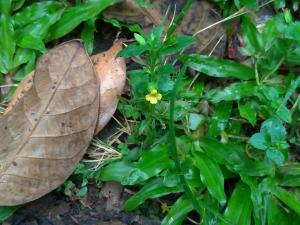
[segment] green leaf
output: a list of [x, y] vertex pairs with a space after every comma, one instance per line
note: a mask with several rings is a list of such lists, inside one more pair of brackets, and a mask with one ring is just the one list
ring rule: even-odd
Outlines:
[[11, 8], [12, 2], [11, 0], [3, 0], [1, 1], [0, 2], [0, 13], [3, 14], [7, 16], [9, 16]]
[[[200, 148], [199, 151], [204, 151], [209, 158], [220, 164], [224, 165], [229, 169], [234, 172], [242, 173], [249, 176], [263, 176], [267, 174], [274, 174], [274, 168], [272, 165], [268, 165], [261, 161], [255, 161], [251, 160], [245, 155], [244, 148], [240, 145], [228, 143], [227, 144], [223, 144], [212, 138], [202, 137], [201, 136], [199, 144]], [[195, 144], [196, 149], [199, 147]]]
[[299, 76], [294, 80], [292, 81], [287, 91], [286, 92], [285, 96], [282, 102], [281, 101], [281, 106], [284, 105], [286, 105], [287, 102], [292, 95], [296, 90], [299, 86], [300, 88], [300, 76]]
[[[212, 196], [207, 190], [203, 195], [203, 199], [202, 201], [206, 203], [207, 208], [206, 207], [202, 209], [200, 216], [201, 214], [201, 223], [204, 224], [208, 224], [206, 225], [212, 224], [216, 224], [216, 221], [218, 221], [217, 217], [210, 211], [206, 209], [208, 208], [209, 208], [215, 211], [219, 211], [220, 208], [219, 205], [218, 201], [214, 198]], [[217, 224], [219, 224], [218, 222]]]
[[167, 31], [167, 38], [172, 37], [173, 33], [175, 32], [177, 28], [181, 23], [187, 11], [188, 11], [191, 6], [193, 2], [193, 0], [187, 0], [184, 5], [181, 9], [178, 14], [171, 23]]
[[84, 197], [87, 193], [88, 189], [86, 186], [84, 187], [82, 187], [76, 194], [77, 197], [80, 198]]
[[239, 100], [245, 97], [255, 96], [257, 90], [257, 86], [255, 82], [246, 82], [238, 83], [240, 82], [236, 83], [233, 83], [228, 86], [223, 90], [218, 89], [220, 88], [213, 89], [206, 93], [206, 97], [211, 101], [214, 103], [217, 103], [221, 101], [230, 101]]
[[[164, 169], [166, 169], [170, 167], [172, 162], [169, 158], [168, 146], [164, 145], [157, 145], [149, 151], [145, 152], [140, 158], [139, 160], [136, 164], [136, 168], [140, 171], [141, 171], [147, 175], [144, 179], [148, 179], [153, 176], [157, 175]], [[135, 177], [135, 172], [137, 171], [134, 171], [134, 172], [128, 175], [128, 179], [131, 180]], [[138, 178], [133, 182], [135, 183], [140, 182]]]
[[284, 141], [285, 143], [286, 134], [286, 130], [282, 122], [279, 120], [275, 118], [271, 118], [265, 121], [264, 121], [261, 127], [261, 132], [266, 133], [264, 134], [269, 134], [270, 140], [271, 138], [272, 143], [281, 144], [283, 144], [285, 148], [286, 147]]
[[196, 43], [197, 41], [196, 37], [188, 36], [179, 35], [175, 37], [175, 40], [172, 41], [174, 42], [168, 45], [167, 41], [160, 50], [160, 52], [161, 56], [169, 55], [170, 54], [175, 53], [192, 45]]
[[283, 14], [284, 16], [284, 20], [285, 18], [286, 23], [290, 23], [288, 24], [292, 23], [293, 19], [291, 12], [289, 9], [285, 9]]
[[10, 71], [13, 67], [13, 58], [15, 51], [15, 46], [16, 46], [14, 38], [14, 30], [11, 19], [8, 15], [4, 14], [2, 14], [0, 18], [0, 63], [2, 66], [4, 71], [1, 71], [2, 73], [6, 73]]
[[251, 198], [253, 206], [253, 215], [255, 223], [255, 225], [266, 225], [267, 213], [269, 211], [267, 211], [269, 203], [270, 193], [274, 188], [274, 187], [278, 185], [276, 181], [273, 179], [269, 177], [265, 178], [262, 180], [255, 177], [251, 177], [245, 176], [241, 174], [241, 177], [242, 181], [248, 185], [251, 191]]
[[146, 43], [145, 38], [144, 40], [144, 36], [143, 38], [140, 34], [136, 33], [134, 33], [134, 36], [137, 42], [141, 45], [145, 45]]
[[224, 131], [227, 125], [232, 109], [232, 102], [220, 102], [222, 103], [217, 104], [214, 111], [210, 124], [208, 132], [208, 135], [212, 137], [216, 137], [223, 131]]
[[37, 21], [50, 14], [55, 14], [55, 12], [59, 11], [64, 8], [64, 4], [60, 2], [56, 1], [44, 1], [42, 2], [34, 3], [29, 5], [19, 12], [18, 12], [12, 17], [13, 19], [13, 23], [15, 28], [21, 28], [29, 24], [31, 24]]
[[193, 130], [197, 130], [202, 123], [203, 123], [205, 119], [203, 115], [194, 113], [190, 113], [192, 114], [189, 114], [188, 125], [189, 129]]
[[258, 149], [265, 150], [272, 147], [275, 149], [280, 150], [288, 148], [288, 145], [285, 139], [286, 139], [286, 132], [285, 128], [280, 120], [275, 118], [271, 118], [265, 121], [264, 121], [261, 127], [260, 132], [255, 134], [249, 139], [249, 143], [254, 147]]
[[169, 187], [165, 186], [162, 178], [157, 178], [144, 185], [142, 189], [140, 190], [126, 201], [124, 208], [127, 212], [128, 211], [135, 209], [138, 205], [142, 204], [145, 200], [150, 199], [157, 198], [173, 193], [183, 192], [183, 188], [179, 185], [173, 187]]
[[123, 23], [116, 19], [112, 18], [103, 18], [104, 21], [111, 24], [116, 27], [119, 28], [125, 27], [129, 29], [129, 31], [131, 31], [133, 33], [143, 34], [144, 32], [142, 28], [141, 28], [139, 24], [129, 24]]
[[270, 225], [274, 224], [279, 225], [297, 225], [300, 219], [294, 212], [285, 210], [280, 204], [274, 197], [270, 197], [270, 202], [268, 210], [268, 224]]
[[296, 195], [295, 193], [286, 191], [286, 190], [282, 188], [277, 186], [273, 191], [273, 194], [280, 200], [284, 203], [291, 209], [295, 211], [299, 216], [300, 214], [300, 207], [299, 200]]
[[15, 211], [21, 207], [22, 206], [0, 206], [0, 221], [2, 222], [4, 221], [14, 214]]
[[54, 12], [51, 15], [50, 13], [46, 15], [42, 18], [33, 22], [32, 23], [20, 28], [16, 31], [15, 38], [16, 36], [17, 43], [20, 47], [25, 48], [34, 49], [44, 53], [46, 50], [43, 39], [44, 40], [48, 34], [50, 26], [51, 26], [55, 23], [61, 18], [63, 12], [63, 8]]
[[291, 123], [292, 121], [292, 115], [291, 111], [287, 108], [286, 107], [287, 102], [292, 95], [300, 85], [300, 77], [297, 77], [297, 79], [293, 80], [290, 85], [287, 91], [286, 92], [284, 99], [282, 100], [280, 105], [276, 111], [276, 115], [282, 120], [288, 123]]
[[89, 54], [92, 54], [94, 47], [94, 34], [96, 30], [96, 17], [90, 19], [84, 23], [83, 29], [82, 29], [80, 37], [83, 41], [86, 49]]
[[33, 51], [33, 54], [29, 57], [28, 62], [25, 66], [25, 67], [18, 71], [14, 77], [13, 76], [13, 80], [18, 81], [22, 81], [27, 74], [34, 70], [35, 66], [36, 59], [36, 55]]
[[244, 6], [246, 6], [254, 10], [257, 10], [258, 8], [258, 4], [256, 0], [235, 0], [235, 4], [239, 7]]
[[260, 132], [255, 134], [249, 139], [248, 143], [252, 145], [254, 147], [261, 150], [266, 150], [266, 157], [270, 159], [278, 165], [280, 165], [284, 162], [285, 158], [285, 156], [282, 151], [288, 148], [288, 145], [285, 139], [286, 139], [286, 132], [284, 127], [282, 123], [279, 119], [273, 118], [272, 118], [263, 122]]
[[186, 218], [187, 214], [193, 210], [193, 207], [188, 198], [184, 195], [180, 196], [182, 197], [179, 197], [162, 221], [161, 224], [162, 225], [181, 225], [185, 218]]
[[258, 149], [262, 150], [266, 150], [269, 146], [269, 144], [268, 144], [266, 139], [265, 134], [261, 133], [254, 133], [256, 134], [252, 135], [248, 142], [249, 144]]
[[279, 118], [285, 122], [290, 123], [292, 122], [292, 114], [290, 110], [284, 106], [281, 106], [277, 109], [276, 114]]
[[214, 197], [219, 201], [222, 206], [226, 203], [226, 196], [224, 190], [224, 177], [220, 168], [218, 164], [208, 158], [205, 154], [197, 152], [195, 152], [194, 155], [194, 162], [195, 166], [199, 169], [202, 182], [204, 183], [208, 190], [211, 194]]
[[273, 148], [268, 148], [266, 152], [266, 156], [273, 161], [278, 165], [282, 165], [283, 164], [285, 159], [284, 154], [280, 151]]
[[279, 178], [278, 181], [279, 182], [281, 186], [290, 187], [300, 187], [300, 173], [296, 175], [285, 175]]
[[17, 41], [18, 46], [23, 48], [27, 48], [39, 51], [42, 53], [45, 53], [47, 50], [45, 46], [43, 41], [39, 38], [33, 36], [27, 33], [22, 33], [22, 34]]
[[72, 191], [75, 186], [75, 184], [71, 181], [70, 180], [66, 181], [63, 185], [63, 190], [64, 194], [70, 197], [72, 195]]
[[110, 163], [110, 164], [102, 169], [101, 174], [101, 180], [106, 181], [112, 180], [117, 181], [124, 185], [131, 185], [138, 184], [154, 176], [158, 175], [161, 171], [170, 167], [171, 165], [171, 161], [168, 154], [168, 149], [166, 145], [157, 145], [149, 151], [143, 153], [138, 162], [130, 162], [123, 160]]
[[262, 41], [261, 36], [257, 29], [255, 25], [248, 16], [244, 16], [243, 19], [242, 26], [243, 36], [243, 40], [245, 41], [247, 50], [253, 55], [257, 54], [261, 51], [263, 44], [262, 46]]
[[[252, 204], [250, 196], [250, 192], [249, 188], [245, 185], [241, 183], [239, 183], [236, 187], [232, 194], [227, 207], [224, 213], [224, 218], [228, 219], [232, 224], [241, 225], [249, 225], [251, 224], [251, 220]], [[222, 223], [222, 225], [225, 225], [225, 223]]]
[[86, 21], [96, 16], [106, 8], [109, 6], [119, 2], [119, 0], [94, 0], [94, 1], [67, 8], [64, 12], [60, 20], [51, 27], [49, 31], [49, 34], [46, 40], [49, 41], [59, 38], [63, 36], [71, 31], [84, 21]]
[[146, 38], [146, 42], [149, 42], [152, 48], [155, 48], [157, 46], [161, 46], [161, 39], [164, 31], [164, 27], [161, 25], [157, 26], [154, 26], [150, 32], [148, 34]]
[[240, 103], [239, 102], [238, 107], [241, 117], [246, 119], [250, 122], [252, 126], [255, 126], [256, 122], [256, 111], [253, 106], [253, 105], [249, 100], [247, 103], [243, 105]]
[[174, 86], [174, 81], [171, 79], [170, 74], [174, 72], [174, 68], [171, 66], [170, 70], [169, 70], [166, 68], [168, 64], [160, 68], [159, 69], [159, 73], [157, 74], [159, 77], [157, 84], [159, 89], [160, 93], [164, 93], [168, 92], [172, 90]]
[[129, 173], [135, 169], [135, 165], [128, 161], [123, 160], [119, 161], [115, 161], [110, 163], [110, 164], [103, 168], [101, 170], [100, 180], [105, 181], [116, 181], [122, 183], [123, 177], [126, 177]]
[[13, 0], [12, 3], [12, 8], [11, 6], [13, 12], [14, 11], [15, 11], [21, 8], [25, 2], [25, 0]]
[[280, 167], [279, 166], [280, 173], [281, 173], [285, 175], [300, 175], [300, 163], [296, 162], [292, 162], [292, 163], [287, 164]]
[[16, 68], [21, 65], [30, 61], [30, 60], [33, 56], [34, 55], [35, 55], [34, 51], [29, 49], [18, 48], [15, 54], [14, 59], [14, 63], [13, 67]]
[[203, 73], [210, 76], [215, 77], [220, 77], [227, 78], [231, 77], [236, 78], [243, 80], [247, 80], [252, 79], [255, 77], [255, 73], [253, 69], [245, 65], [230, 60], [220, 59], [211, 56], [199, 55], [192, 55], [190, 56], [180, 56], [178, 57], [180, 61], [186, 62], [189, 67], [195, 70]]
[[129, 45], [118, 53], [118, 56], [122, 57], [127, 58], [134, 56], [138, 56], [140, 55], [149, 49], [149, 46], [147, 45], [142, 45], [132, 44], [130, 45]]

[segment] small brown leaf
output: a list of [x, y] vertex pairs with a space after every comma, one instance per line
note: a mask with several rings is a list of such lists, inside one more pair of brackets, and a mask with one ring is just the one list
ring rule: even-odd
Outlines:
[[5, 114], [12, 110], [12, 109], [24, 95], [31, 87], [33, 82], [34, 72], [33, 70], [31, 73], [27, 74], [23, 80], [19, 83], [18, 87], [15, 91], [11, 100], [10, 101], [3, 114]]
[[95, 134], [96, 134], [107, 124], [112, 117], [115, 112], [120, 97], [123, 91], [125, 85], [126, 79], [126, 64], [124, 58], [116, 57], [118, 53], [122, 48], [122, 41], [118, 39], [114, 44], [109, 50], [98, 54], [91, 57], [94, 64], [95, 70], [101, 84], [100, 91], [100, 112], [99, 112], [97, 128], [96, 127]]
[[51, 50], [40, 58], [37, 64], [32, 86], [28, 90], [12, 109], [0, 118], [0, 135], [1, 139], [0, 154], [0, 205], [18, 205], [34, 200], [42, 196], [61, 185], [68, 177], [84, 154], [92, 138], [96, 124], [99, 107], [99, 82], [94, 72], [93, 65], [81, 43], [77, 41], [70, 41]]

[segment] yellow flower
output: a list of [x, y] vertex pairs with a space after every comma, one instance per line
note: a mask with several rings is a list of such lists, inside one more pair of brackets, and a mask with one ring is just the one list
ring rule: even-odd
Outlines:
[[151, 103], [152, 104], [157, 104], [158, 101], [162, 99], [162, 95], [159, 93], [158, 92], [156, 89], [153, 89], [150, 93], [145, 96], [145, 99]]
[[169, 209], [169, 207], [166, 203], [162, 203], [161, 206], [162, 213], [166, 213]]

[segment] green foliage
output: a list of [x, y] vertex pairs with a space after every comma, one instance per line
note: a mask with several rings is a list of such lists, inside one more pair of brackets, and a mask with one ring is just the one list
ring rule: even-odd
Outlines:
[[[300, 216], [299, 200], [300, 174], [300, 165], [296, 160], [294, 149], [299, 148], [300, 144], [299, 124], [300, 120], [300, 99], [299, 95], [300, 79], [296, 69], [300, 62], [299, 28], [300, 23], [294, 20], [292, 12], [285, 10], [277, 14], [258, 30], [254, 19], [246, 14], [241, 19], [244, 44], [240, 51], [249, 58], [247, 65], [230, 60], [197, 54], [185, 55], [183, 50], [197, 43], [195, 37], [176, 34], [176, 29], [192, 1], [188, 1], [184, 8], [166, 32], [163, 25], [154, 27], [149, 33], [145, 34], [139, 25], [123, 23], [114, 19], [103, 19], [117, 28], [125, 27], [132, 31], [136, 42], [123, 49], [118, 55], [126, 58], [133, 57], [139, 66], [128, 75], [131, 92], [130, 98], [123, 97], [118, 108], [129, 122], [130, 135], [118, 146], [123, 156], [102, 166], [90, 169], [80, 162], [72, 176], [60, 189], [71, 198], [82, 198], [87, 192], [88, 180], [94, 180], [98, 185], [103, 181], [115, 180], [124, 185], [134, 185], [140, 187], [139, 191], [125, 202], [125, 210], [133, 210], [145, 203], [147, 200], [171, 195], [176, 199], [160, 224], [181, 225], [191, 211], [199, 214], [200, 222], [204, 224], [255, 225], [297, 224]], [[33, 68], [37, 57], [47, 50], [45, 43], [63, 37], [81, 24], [80, 36], [84, 41], [87, 50], [91, 53], [93, 49], [93, 38], [99, 13], [105, 8], [119, 1], [90, 0], [83, 3], [79, 0], [74, 7], [61, 1], [44, 1], [27, 4], [23, 0], [0, 1], [0, 74], [15, 73], [14, 80], [19, 81]], [[254, 10], [259, 8], [258, 1], [242, 0], [215, 0], [223, 10], [224, 14], [245, 7]], [[0, 208], [0, 220], [12, 214], [16, 208]], [[278, 0], [273, 2], [276, 7], [285, 7], [286, 1]], [[200, 76], [193, 77], [189, 74], [187, 68], [194, 69]], [[138, 0], [139, 6], [149, 6], [146, 1]], [[289, 68], [287, 73], [280, 69]]]
[[80, 24], [84, 23], [80, 36], [84, 42], [89, 54], [93, 49], [93, 44], [96, 20], [99, 14], [107, 7], [118, 2], [118, 0], [107, 1], [99, 0], [90, 0], [83, 3], [79, 3], [73, 6], [66, 2], [60, 1], [40, 1], [32, 3], [21, 0], [8, 0], [6, 1], [1, 1], [0, 8], [0, 73], [2, 76], [9, 73], [15, 75], [13, 79], [16, 81], [22, 80], [27, 73], [33, 70], [37, 56], [47, 51], [45, 44], [50, 41], [55, 40], [70, 33]]
[[[192, 37], [176, 35], [173, 30], [166, 37], [161, 26], [154, 27], [149, 33], [135, 32], [136, 42], [130, 45], [118, 54], [124, 57], [134, 57], [140, 67], [129, 72], [129, 83], [131, 87], [131, 97], [122, 99], [119, 109], [128, 120], [134, 121], [131, 126], [131, 133], [123, 144], [129, 150], [126, 156], [107, 165], [100, 172], [100, 181], [114, 180], [126, 185], [141, 186], [140, 190], [125, 203], [125, 210], [133, 210], [149, 199], [172, 195], [177, 198], [160, 224], [182, 224], [190, 212], [197, 212], [203, 224], [262, 225], [285, 224], [287, 220], [292, 224], [296, 224], [300, 215], [298, 198], [300, 182], [300, 164], [294, 160], [294, 153], [292, 149], [300, 145], [299, 138], [299, 95], [300, 79], [294, 71], [298, 63], [297, 59], [300, 55], [298, 38], [294, 31], [298, 26], [298, 22], [294, 22], [286, 13], [279, 13], [267, 22], [263, 28], [257, 29], [252, 17], [246, 15], [242, 17], [242, 32], [245, 45], [241, 49], [242, 53], [249, 58], [247, 65], [230, 60], [196, 54], [186, 55], [178, 53], [196, 42]], [[257, 10], [258, 4], [254, 1], [234, 1], [236, 7], [246, 6]], [[194, 79], [187, 73], [186, 66], [199, 73], [199, 79]], [[178, 54], [177, 59], [182, 65], [173, 64], [174, 54]], [[289, 68], [289, 73], [283, 73], [281, 69], [283, 65]], [[149, 98], [157, 98], [152, 103]], [[141, 163], [149, 166], [137, 166]], [[152, 95], [154, 89], [156, 94]]]
[[12, 215], [13, 215], [14, 212], [19, 208], [21, 207], [19, 206], [0, 206], [0, 222], [3, 222], [4, 221]]

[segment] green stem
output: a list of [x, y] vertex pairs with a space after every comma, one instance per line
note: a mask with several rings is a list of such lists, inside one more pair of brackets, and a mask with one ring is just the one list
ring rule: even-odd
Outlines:
[[262, 82], [263, 83], [265, 83], [269, 77], [275, 73], [279, 68], [284, 61], [285, 59], [285, 57], [282, 57], [278, 63], [273, 69], [272, 71], [271, 71], [263, 77]]
[[188, 0], [186, 4], [185, 4], [183, 8], [176, 18], [175, 18], [173, 23], [171, 25], [167, 32], [167, 37], [171, 36], [175, 31], [178, 26], [181, 22], [185, 14], [190, 7], [193, 2], [193, 0]]
[[206, 204], [199, 200], [197, 200], [197, 195], [196, 197], [194, 193], [188, 184], [187, 180], [185, 179], [183, 170], [182, 169], [177, 149], [176, 139], [175, 126], [174, 120], [175, 106], [177, 91], [183, 77], [187, 69], [187, 65], [185, 64], [184, 64], [181, 69], [179, 73], [173, 89], [171, 94], [170, 105], [170, 109], [169, 132], [169, 136], [170, 146], [169, 150], [171, 155], [173, 158], [175, 164], [175, 168], [176, 172], [179, 176], [180, 181], [183, 187], [185, 193], [189, 199], [193, 206], [196, 211], [201, 215], [201, 209], [205, 209], [209, 211], [213, 214], [219, 219], [226, 223], [226, 224], [230, 224], [233, 225], [233, 224], [224, 219], [220, 213], [216, 211], [209, 208]]
[[257, 65], [257, 60], [254, 65], [255, 69], [255, 76], [257, 85], [260, 85], [260, 81], [259, 76]]

